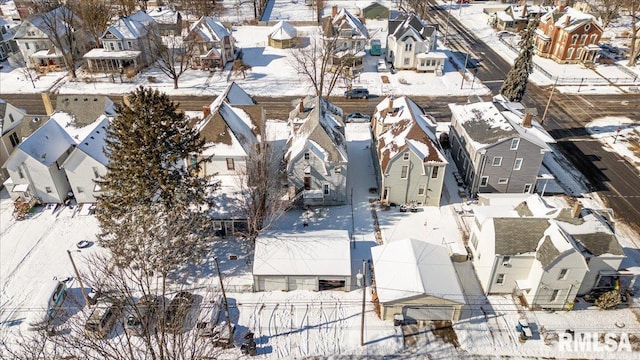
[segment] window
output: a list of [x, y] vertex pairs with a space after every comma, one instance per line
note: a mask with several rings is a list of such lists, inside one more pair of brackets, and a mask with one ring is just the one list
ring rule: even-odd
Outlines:
[[433, 167], [432, 169], [431, 178], [435, 179], [436, 178], [438, 177], [439, 167]]
[[481, 176], [480, 186], [482, 187], [486, 187], [488, 185], [489, 177], [487, 176], [483, 176], [482, 178]]
[[24, 176], [23, 172], [21, 168], [18, 168], [18, 175], [21, 180], [22, 178], [23, 180]]
[[591, 35], [591, 39], [590, 42], [591, 44], [595, 44], [596, 42], [597, 35], [593, 34], [595, 35]]
[[503, 256], [503, 264], [510, 264], [510, 262], [511, 256]]
[[578, 35], [573, 35], [571, 40], [571, 44], [573, 45], [576, 44], [578, 37]]
[[113, 51], [115, 50], [114, 44], [111, 42], [110, 41], [109, 46], [110, 50]]
[[498, 273], [496, 280], [496, 284], [500, 285], [504, 284], [505, 279], [507, 274], [501, 273], [499, 275]]
[[518, 148], [520, 139], [518, 138], [514, 138], [516, 139], [512, 139], [510, 147], [510, 150], [517, 150]]
[[587, 36], [588, 35], [584, 34], [582, 35], [581, 35], [580, 39], [580, 43], [583, 44], [587, 43], [586, 42]]
[[402, 166], [401, 173], [401, 178], [407, 178], [408, 172], [408, 166]]
[[15, 121], [12, 113], [9, 113], [8, 115], [11, 122], [12, 123]]
[[337, 166], [334, 168], [334, 172], [337, 174], [340, 174], [342, 169], [341, 170], [341, 166]]
[[30, 48], [30, 46], [28, 42], [25, 42], [25, 47], [28, 51]]
[[324, 184], [323, 187], [323, 194], [325, 195], [329, 195], [330, 191], [329, 186], [328, 184]]
[[590, 29], [591, 24], [586, 24], [584, 28], [585, 31], [589, 31]]
[[558, 277], [558, 280], [565, 280], [567, 276], [568, 270], [570, 269], [564, 268], [563, 269], [562, 268]]
[[82, 187], [77, 187], [77, 193], [84, 193], [84, 188]]
[[567, 52], [567, 54], [566, 58], [568, 59], [572, 59], [573, 57], [574, 48], [569, 48]]
[[476, 249], [477, 251], [478, 245], [478, 239], [476, 235], [474, 235], [476, 234], [472, 235], [471, 240], [472, 243], [475, 250]]
[[214, 230], [221, 230], [222, 228], [222, 222], [220, 221], [215, 221], [214, 220], [213, 225]]
[[13, 132], [9, 137], [12, 147], [16, 147], [20, 142], [16, 132]]
[[502, 158], [503, 157], [493, 157], [492, 162], [492, 166], [498, 167], [501, 166]]
[[508, 179], [506, 178], [501, 178], [498, 180], [498, 184], [499, 184], [503, 185], [508, 183]]
[[522, 158], [516, 158], [514, 164], [513, 170], [520, 170], [522, 166], [523, 160]]
[[304, 154], [304, 158], [305, 160], [309, 160], [310, 158], [310, 154], [309, 152], [305, 152]]
[[118, 48], [121, 52], [123, 49], [122, 43], [118, 42]]
[[424, 195], [425, 191], [425, 187], [424, 185], [420, 185], [418, 189], [418, 195]]
[[127, 41], [127, 49], [132, 49], [132, 43], [131, 41]]
[[522, 192], [526, 193], [530, 193], [532, 186], [532, 184], [525, 184], [524, 191]]
[[412, 51], [413, 47], [413, 44], [411, 43], [405, 43], [405, 46], [404, 51]]
[[410, 154], [409, 152], [405, 152], [403, 155], [403, 160], [409, 160]]
[[46, 194], [47, 193], [52, 193], [52, 188], [50, 187], [45, 187]]
[[410, 65], [410, 58], [404, 58], [403, 61], [403, 65], [407, 66]]
[[93, 173], [95, 178], [99, 178], [100, 176], [98, 170], [98, 168], [96, 167], [92, 167]]
[[559, 290], [558, 289], [554, 289], [551, 295], [550, 302], [552, 302], [556, 301], [559, 293]]
[[227, 169], [230, 170], [234, 170], [235, 168], [234, 159], [231, 158], [227, 158], [226, 161], [227, 165]]

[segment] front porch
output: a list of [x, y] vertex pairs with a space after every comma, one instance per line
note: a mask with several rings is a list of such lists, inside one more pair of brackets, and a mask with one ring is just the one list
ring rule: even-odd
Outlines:
[[89, 72], [98, 73], [120, 73], [125, 69], [134, 69], [136, 73], [142, 68], [141, 56], [141, 52], [132, 50], [118, 51], [108, 51], [102, 48], [95, 48], [83, 56], [87, 61]]

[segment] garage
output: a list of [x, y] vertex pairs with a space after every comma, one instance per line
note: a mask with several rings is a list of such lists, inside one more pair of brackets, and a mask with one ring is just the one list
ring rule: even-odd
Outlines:
[[464, 295], [454, 268], [447, 247], [414, 239], [405, 239], [374, 247], [371, 249], [373, 260], [376, 283], [375, 289], [383, 320], [393, 320], [395, 314], [402, 314], [405, 319], [411, 319], [417, 321], [455, 321], [459, 319], [464, 302]]
[[297, 233], [265, 232], [256, 238], [253, 266], [254, 291], [291, 291], [298, 290], [321, 291], [329, 290], [346, 291], [351, 290], [351, 251], [349, 233], [345, 230], [324, 230], [320, 231], [310, 231]]

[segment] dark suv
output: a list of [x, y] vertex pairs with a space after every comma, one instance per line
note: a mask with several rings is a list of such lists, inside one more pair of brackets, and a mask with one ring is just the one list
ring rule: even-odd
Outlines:
[[358, 98], [367, 99], [369, 95], [369, 91], [367, 89], [361, 88], [356, 88], [349, 90], [345, 91], [344, 95], [347, 99]]

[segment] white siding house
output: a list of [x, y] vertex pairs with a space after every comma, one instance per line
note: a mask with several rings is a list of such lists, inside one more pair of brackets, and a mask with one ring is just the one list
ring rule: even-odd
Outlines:
[[[2, 99], [0, 99], [0, 131], [1, 135], [0, 146], [0, 167], [8, 159], [10, 155], [22, 140], [22, 137], [19, 131], [20, 125], [21, 125], [26, 114], [23, 110], [19, 109]], [[6, 169], [2, 168], [0, 171], [0, 182], [3, 182], [10, 177]]]
[[389, 34], [387, 38], [387, 47], [386, 60], [392, 63], [396, 69], [412, 69], [418, 71], [439, 72], [441, 75], [447, 57], [445, 53], [436, 51], [437, 43], [437, 30], [435, 26], [426, 24], [414, 14], [395, 13], [395, 17], [389, 19], [388, 24], [389, 30]]

